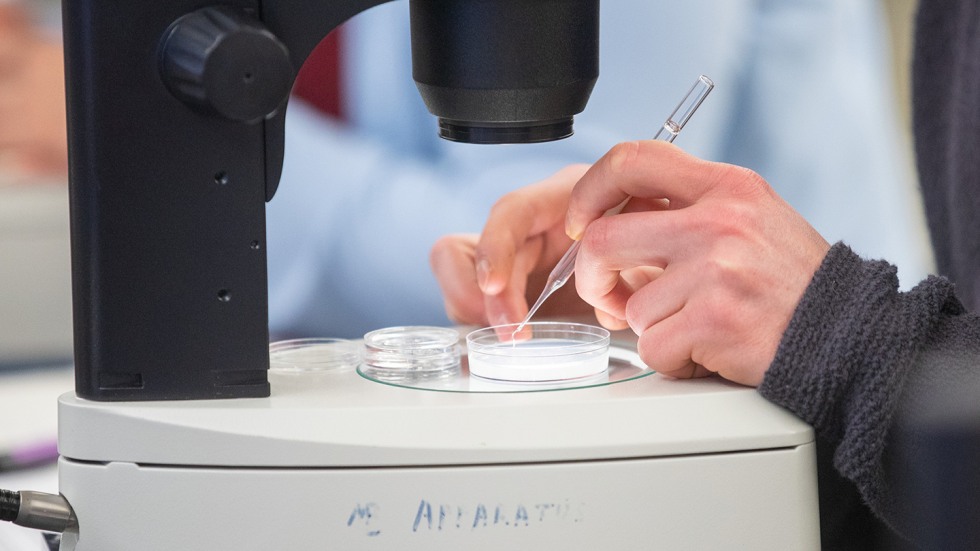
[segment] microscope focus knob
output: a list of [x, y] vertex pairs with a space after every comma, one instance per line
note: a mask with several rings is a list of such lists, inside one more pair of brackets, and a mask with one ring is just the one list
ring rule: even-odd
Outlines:
[[161, 76], [172, 94], [191, 107], [238, 121], [254, 124], [274, 114], [284, 103], [291, 89], [295, 74], [290, 61], [288, 49], [267, 29], [258, 21], [244, 13], [227, 7], [208, 7], [185, 15], [173, 23], [163, 37], [161, 52]]

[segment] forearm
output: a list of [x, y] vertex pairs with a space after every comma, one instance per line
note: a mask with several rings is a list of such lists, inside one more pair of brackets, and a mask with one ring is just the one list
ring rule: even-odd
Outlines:
[[966, 313], [953, 293], [953, 285], [943, 278], [929, 278], [910, 291], [900, 294], [894, 268], [884, 262], [863, 260], [841, 243], [831, 249], [807, 290], [783, 338], [775, 358], [759, 390], [768, 399], [787, 408], [814, 426], [818, 433], [834, 445], [833, 466], [854, 484], [873, 511], [902, 533], [910, 533], [902, 524], [891, 483], [894, 451], [890, 431], [909, 408], [915, 408], [916, 397], [938, 378], [952, 382], [957, 378], [942, 378], [942, 370], [954, 370], [960, 377], [968, 374], [970, 368], [938, 360], [975, 356], [978, 319]]

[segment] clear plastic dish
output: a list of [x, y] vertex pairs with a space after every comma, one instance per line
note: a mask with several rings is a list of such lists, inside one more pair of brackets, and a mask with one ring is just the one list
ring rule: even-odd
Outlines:
[[459, 335], [457, 331], [447, 328], [423, 326], [407, 326], [382, 329], [367, 333], [364, 337], [364, 356], [361, 371], [366, 376], [383, 381], [400, 382], [447, 377], [458, 373], [460, 369], [460, 358]]
[[584, 324], [556, 322], [532, 322], [525, 325], [516, 339], [510, 338], [518, 324], [490, 327], [473, 331], [467, 336], [468, 364], [470, 373], [480, 377], [501, 381], [528, 382], [542, 382], [568, 380], [596, 376], [606, 371], [609, 365], [610, 332], [602, 328]]
[[356, 368], [360, 360], [358, 347], [353, 342], [344, 339], [322, 338], [308, 338], [302, 339], [279, 341], [270, 344], [270, 371], [285, 373], [314, 373]]

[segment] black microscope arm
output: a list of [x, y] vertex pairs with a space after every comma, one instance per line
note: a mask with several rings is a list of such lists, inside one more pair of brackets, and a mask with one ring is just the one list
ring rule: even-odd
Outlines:
[[[324, 36], [345, 20], [385, 0], [206, 0], [64, 0], [76, 382], [77, 395], [91, 400], [174, 400], [268, 396], [268, 310], [264, 203], [274, 195], [282, 165], [285, 102], [299, 66]], [[598, 74], [598, 0], [412, 0], [413, 70], [429, 109], [439, 116], [443, 137], [485, 143], [541, 141], [570, 135], [572, 116], [583, 109]]]

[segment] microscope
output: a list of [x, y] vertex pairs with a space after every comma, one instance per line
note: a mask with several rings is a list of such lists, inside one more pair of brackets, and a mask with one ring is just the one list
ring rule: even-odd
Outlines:
[[[77, 520], [62, 543], [63, 550], [178, 549], [556, 549], [711, 548], [798, 549], [819, 545], [812, 428], [751, 390], [719, 380], [673, 381], [654, 375], [625, 382], [557, 392], [460, 393], [405, 389], [368, 380], [355, 372], [288, 378], [270, 377], [264, 204], [274, 198], [282, 167], [286, 101], [298, 70], [319, 41], [342, 22], [385, 0], [64, 0], [76, 388], [59, 401], [59, 485]], [[567, 138], [599, 75], [599, 0], [410, 0], [413, 70], [418, 89], [445, 139], [478, 144], [528, 143]], [[622, 350], [622, 360], [640, 363], [634, 352]]]

